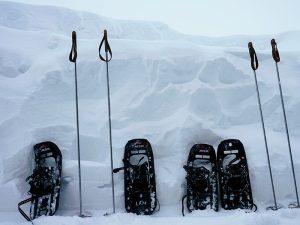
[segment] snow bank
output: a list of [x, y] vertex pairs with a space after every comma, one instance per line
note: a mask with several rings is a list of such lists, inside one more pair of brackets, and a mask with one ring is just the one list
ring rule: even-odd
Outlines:
[[[88, 210], [106, 210], [111, 207], [111, 196], [105, 66], [98, 58], [98, 47], [104, 27], [108, 29], [114, 59], [109, 63], [111, 86], [112, 121], [113, 146], [115, 167], [120, 166], [124, 147], [128, 140], [134, 138], [146, 138], [151, 142], [155, 157], [158, 197], [161, 204], [161, 215], [180, 215], [180, 201], [185, 189], [185, 173], [182, 167], [193, 144], [206, 143], [217, 147], [221, 140], [228, 138], [239, 138], [245, 145], [249, 165], [254, 198], [257, 205], [263, 212], [265, 206], [272, 204], [272, 197], [253, 76], [248, 56], [247, 41], [253, 40], [261, 65], [257, 72], [265, 119], [278, 201], [286, 206], [295, 199], [290, 165], [274, 64], [270, 54], [270, 39], [275, 36], [252, 37], [240, 36], [221, 38], [196, 37], [181, 34], [160, 23], [113, 20], [88, 13], [53, 7], [26, 5], [0, 1], [0, 111], [0, 192], [1, 200], [0, 211], [15, 211], [17, 203], [26, 197], [28, 189], [25, 179], [32, 171], [32, 148], [35, 143], [48, 140], [56, 143], [63, 152], [63, 181], [60, 210], [78, 210], [78, 190], [74, 87], [74, 65], [67, 60], [71, 45], [71, 30], [78, 31], [78, 54], [79, 104], [84, 208]], [[298, 31], [275, 35], [282, 58], [280, 69], [297, 176], [300, 182], [300, 154], [297, 150], [300, 146], [300, 119], [298, 114], [300, 110], [299, 75], [300, 59], [297, 48], [291, 48], [290, 40], [296, 40], [300, 35]], [[222, 223], [227, 224], [231, 217], [241, 217], [245, 224], [292, 224], [293, 218], [299, 218], [299, 213], [286, 210], [277, 213], [265, 212], [260, 216], [242, 216], [235, 211]], [[123, 211], [123, 175], [118, 173], [115, 177], [117, 211]], [[119, 214], [112, 218], [113, 224], [131, 220], [140, 224], [141, 220], [151, 222], [152, 218], [137, 217]], [[60, 216], [54, 219], [42, 218], [37, 223], [65, 223]], [[184, 219], [171, 219], [167, 217], [154, 222], [164, 224], [167, 220], [179, 225]], [[80, 219], [70, 217], [67, 223], [82, 224]], [[98, 219], [89, 219], [87, 223], [98, 223]], [[205, 216], [216, 217], [205, 213], [200, 213], [201, 217]], [[221, 214], [218, 223], [226, 216]]]

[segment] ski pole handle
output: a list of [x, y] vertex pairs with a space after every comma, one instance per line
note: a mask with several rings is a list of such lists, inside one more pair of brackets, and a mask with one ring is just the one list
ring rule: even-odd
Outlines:
[[74, 30], [72, 33], [72, 45], [71, 50], [69, 56], [69, 58], [70, 62], [74, 62], [75, 64], [77, 57], [77, 46], [76, 33]]
[[274, 38], [273, 40], [272, 38], [271, 43], [272, 49], [272, 53], [273, 59], [274, 59], [276, 63], [280, 62], [280, 56], [277, 48], [277, 44]]
[[[107, 34], [107, 30], [104, 30], [104, 35], [101, 42], [99, 46], [99, 56], [102, 61], [109, 62], [112, 58], [112, 52], [110, 46], [108, 42]], [[109, 58], [107, 57], [103, 57], [101, 54], [101, 49], [103, 45], [103, 43], [105, 47], [105, 51], [107, 54], [108, 52], [110, 56]]]
[[251, 66], [254, 71], [257, 70], [259, 63], [258, 65], [258, 61], [256, 53], [254, 48], [252, 42], [249, 42], [248, 44], [249, 52], [251, 60]]

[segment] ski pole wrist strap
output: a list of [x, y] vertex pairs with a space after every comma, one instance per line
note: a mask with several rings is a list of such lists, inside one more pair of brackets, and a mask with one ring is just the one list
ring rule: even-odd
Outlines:
[[274, 59], [276, 63], [280, 62], [280, 56], [277, 48], [277, 44], [274, 38], [273, 40], [272, 38], [271, 43], [272, 49], [272, 53], [273, 59]]
[[69, 58], [70, 62], [74, 62], [75, 64], [77, 57], [77, 46], [76, 33], [74, 30], [72, 33], [72, 45], [71, 50], [69, 56]]
[[[107, 30], [104, 30], [104, 35], [101, 42], [99, 46], [99, 56], [102, 61], [109, 62], [112, 58], [112, 52], [110, 46], [108, 42], [107, 34]], [[109, 58], [107, 57], [104, 58], [101, 54], [101, 49], [103, 45], [104, 43], [105, 51], [107, 54], [108, 52], [110, 56]]]
[[251, 60], [251, 66], [254, 71], [257, 70], [259, 63], [258, 65], [258, 61], [256, 53], [254, 48], [252, 42], [249, 42], [248, 44], [249, 52]]

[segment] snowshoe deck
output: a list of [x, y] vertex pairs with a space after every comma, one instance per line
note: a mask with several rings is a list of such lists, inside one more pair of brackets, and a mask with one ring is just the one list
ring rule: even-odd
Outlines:
[[125, 202], [125, 208], [127, 212], [146, 215], [150, 215], [154, 212], [157, 205], [156, 183], [155, 180], [154, 159], [152, 149], [150, 143], [145, 139], [135, 139], [128, 141], [125, 147], [123, 163], [125, 167], [114, 169], [115, 173], [124, 168], [124, 180]]
[[[33, 171], [33, 174], [25, 180], [29, 182], [30, 188], [29, 193], [31, 194], [31, 198], [25, 200], [19, 203], [19, 210], [22, 215], [29, 221], [30, 221], [42, 215], [54, 215], [59, 206], [60, 187], [61, 179], [62, 161], [62, 157], [61, 153], [59, 149], [54, 143], [50, 142], [45, 142], [34, 145], [35, 167]], [[20, 206], [28, 202], [31, 202], [30, 212], [30, 216], [27, 216], [24, 212], [20, 207]]]
[[219, 175], [220, 197], [221, 203], [222, 208], [228, 210], [240, 208], [243, 209], [256, 210], [256, 206], [253, 202], [251, 187], [248, 168], [246, 156], [243, 144], [239, 140], [233, 139], [229, 139], [221, 142], [218, 147], [217, 158], [218, 169]]
[[188, 158], [187, 163], [184, 167], [187, 173], [186, 179], [187, 181], [187, 194], [183, 197], [182, 202], [182, 212], [184, 216], [184, 199], [187, 198], [187, 208], [189, 212], [196, 210], [204, 210], [208, 207], [213, 209], [218, 212], [218, 188], [217, 173], [216, 156], [214, 148], [212, 146], [205, 144], [195, 144], [191, 149]]

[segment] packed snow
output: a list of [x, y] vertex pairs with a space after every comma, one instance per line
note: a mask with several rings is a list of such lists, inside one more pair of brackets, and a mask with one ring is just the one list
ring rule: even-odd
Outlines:
[[[300, 219], [299, 209], [288, 209], [288, 204], [296, 200], [294, 189], [274, 61], [271, 56], [270, 38], [276, 38], [282, 60], [279, 64], [297, 180], [300, 182], [300, 119], [300, 94], [299, 90], [300, 76], [300, 46], [297, 42], [300, 36], [300, 31], [260, 36], [237, 36], [214, 38], [184, 35], [173, 30], [166, 25], [158, 22], [125, 21], [106, 18], [86, 12], [80, 12], [62, 8], [21, 4], [9, 2], [0, 2], [0, 160], [0, 224], [25, 224], [24, 219], [17, 211], [17, 203], [26, 198], [29, 187], [24, 179], [32, 173], [33, 165], [32, 145], [44, 141], [52, 141], [58, 145], [63, 155], [63, 177], [59, 212], [53, 217], [40, 217], [34, 224], [167, 224], [247, 224], [251, 225], [280, 224], [298, 224]], [[181, 218], [181, 198], [185, 192], [185, 172], [182, 167], [186, 162], [189, 150], [196, 143], [212, 144], [216, 150], [221, 141], [230, 138], [241, 139], [247, 154], [254, 200], [258, 207], [258, 213], [245, 213], [239, 210], [214, 212], [209, 210], [193, 213]], [[155, 158], [156, 178], [160, 211], [152, 216], [138, 216], [124, 213], [123, 173], [115, 174], [115, 185], [117, 214], [104, 217], [103, 213], [112, 211], [107, 105], [106, 72], [105, 64], [98, 59], [98, 48], [104, 29], [108, 30], [109, 40], [113, 53], [113, 59], [109, 64], [111, 95], [113, 154], [115, 167], [121, 167], [124, 147], [128, 140], [136, 138], [146, 138], [151, 142]], [[83, 209], [94, 213], [92, 218], [82, 219], [75, 216], [79, 209], [74, 75], [74, 64], [69, 62], [68, 57], [71, 46], [71, 33], [74, 29], [78, 33], [78, 58], [77, 63], [78, 75], [80, 132], [82, 168]], [[275, 191], [279, 202], [284, 208], [278, 211], [266, 211], [266, 207], [273, 204], [271, 188], [253, 74], [250, 64], [247, 45], [252, 40], [261, 64], [257, 72], [275, 185]]]

